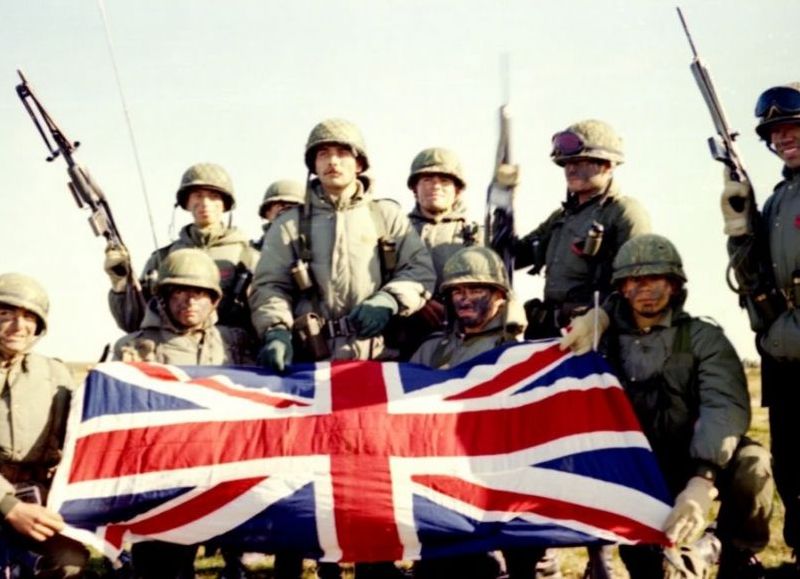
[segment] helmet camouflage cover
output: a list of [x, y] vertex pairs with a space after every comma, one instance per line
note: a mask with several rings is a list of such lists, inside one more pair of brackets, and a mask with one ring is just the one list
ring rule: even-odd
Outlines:
[[556, 164], [563, 166], [567, 160], [596, 159], [608, 161], [614, 164], [620, 164], [624, 162], [623, 145], [622, 140], [610, 125], [602, 121], [594, 119], [589, 119], [572, 124], [566, 130], [556, 134], [553, 140], [555, 144], [559, 135], [566, 133], [570, 133], [579, 139], [581, 145], [574, 151], [560, 151], [555, 145], [551, 153], [551, 157]]
[[440, 290], [444, 292], [459, 284], [477, 284], [490, 286], [508, 294], [511, 290], [508, 275], [502, 260], [494, 251], [488, 248], [479, 246], [470, 246], [460, 250], [450, 257], [444, 265]]
[[304, 204], [305, 198], [305, 186], [299, 182], [292, 180], [279, 180], [270, 184], [265, 193], [261, 204], [259, 208], [259, 215], [264, 218], [268, 207], [271, 203], [278, 202]]
[[197, 163], [188, 168], [182, 176], [180, 185], [176, 195], [177, 203], [181, 208], [186, 209], [189, 195], [193, 189], [202, 188], [213, 190], [221, 194], [224, 202], [225, 212], [235, 208], [235, 197], [231, 178], [224, 168], [219, 165], [211, 163]]
[[777, 124], [787, 122], [794, 122], [800, 124], [800, 82], [792, 82], [772, 88], [765, 91], [760, 95], [756, 105], [756, 115], [759, 119], [759, 123], [755, 129], [758, 135], [765, 141], [769, 141], [772, 127]]
[[220, 284], [220, 275], [218, 267], [212, 258], [202, 250], [195, 248], [187, 248], [173, 251], [162, 260], [158, 269], [157, 292], [161, 293], [166, 290], [168, 286], [176, 285], [206, 289], [212, 292], [216, 299], [222, 295]]
[[466, 185], [461, 165], [459, 160], [455, 153], [450, 150], [443, 148], [429, 148], [422, 151], [416, 155], [412, 162], [409, 176], [407, 182], [409, 189], [414, 190], [420, 177], [425, 174], [440, 174], [450, 177], [454, 182], [458, 189], [464, 189]]
[[315, 173], [315, 157], [317, 148], [322, 145], [335, 144], [349, 146], [356, 158], [360, 160], [362, 165], [361, 170], [366, 171], [369, 167], [369, 163], [364, 140], [360, 130], [350, 121], [335, 118], [325, 120], [317, 124], [310, 133], [305, 148], [305, 163], [310, 172]]
[[631, 238], [621, 246], [613, 262], [612, 283], [616, 284], [628, 278], [652, 275], [663, 275], [673, 277], [686, 283], [687, 279], [683, 270], [681, 258], [677, 250], [670, 240], [663, 236], [655, 234], [645, 234]]
[[46, 331], [49, 308], [49, 299], [43, 287], [33, 278], [23, 274], [15, 273], [0, 274], [0, 303], [24, 309], [34, 314], [38, 318], [37, 329], [37, 335]]

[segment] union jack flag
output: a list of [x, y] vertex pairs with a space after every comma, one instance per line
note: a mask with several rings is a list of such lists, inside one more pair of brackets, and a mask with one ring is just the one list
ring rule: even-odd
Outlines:
[[210, 538], [268, 552], [290, 549], [326, 561], [385, 561], [431, 557], [528, 545], [574, 545], [600, 542], [667, 543], [661, 530], [672, 503], [654, 458], [622, 389], [599, 356], [563, 354], [551, 340], [502, 346], [450, 370], [432, 370], [418, 365], [359, 361], [298, 365], [286, 377], [249, 367], [176, 367], [147, 363], [107, 363], [94, 368], [74, 398], [63, 459], [50, 493], [50, 506], [62, 514], [69, 526], [67, 533], [116, 557], [124, 543], [154, 539], [190, 545]]

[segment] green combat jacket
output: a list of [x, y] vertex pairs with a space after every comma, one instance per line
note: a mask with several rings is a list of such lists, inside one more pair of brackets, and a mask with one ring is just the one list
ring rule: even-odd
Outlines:
[[13, 495], [15, 483], [33, 483], [43, 491], [49, 488], [52, 471], [60, 460], [73, 383], [69, 369], [59, 360], [30, 353], [23, 356], [9, 367], [0, 369], [0, 514], [6, 515], [18, 501]]
[[603, 348], [622, 383], [667, 478], [676, 481], [673, 486], [683, 485], [688, 478], [695, 474], [707, 476], [709, 471], [715, 474], [728, 464], [741, 438], [749, 427], [751, 415], [750, 402], [744, 370], [736, 351], [718, 326], [685, 313], [678, 303], [664, 321], [644, 333], [633, 324], [628, 302], [615, 294], [611, 301], [612, 324], [603, 341]]
[[[620, 247], [630, 238], [651, 231], [650, 220], [644, 208], [636, 199], [620, 195], [617, 185], [612, 180], [606, 193], [594, 197], [581, 205], [577, 205], [577, 197], [571, 197], [532, 232], [514, 243], [515, 267], [533, 266], [530, 273], [538, 273], [543, 266], [545, 270], [544, 301], [566, 307], [568, 316], [575, 307], [593, 304], [593, 292], [599, 290], [601, 302], [612, 291], [611, 284], [612, 262]], [[599, 252], [593, 256], [582, 255], [580, 248], [594, 222], [602, 223], [604, 230]]]
[[457, 321], [448, 332], [435, 334], [418, 348], [409, 361], [439, 369], [446, 369], [454, 367], [496, 347], [510, 342], [521, 341], [525, 325], [525, 318], [524, 313], [514, 301], [503, 307], [500, 311], [484, 330], [476, 334], [465, 334]]
[[728, 239], [728, 250], [732, 257], [737, 279], [743, 290], [757, 290], [763, 287], [764, 282], [773, 283], [783, 296], [780, 300], [779, 313], [775, 319], [766, 319], [758, 314], [749, 296], [746, 302], [753, 329], [759, 334], [759, 344], [764, 351], [776, 360], [783, 362], [800, 362], [800, 285], [794, 287], [793, 278], [800, 277], [800, 224], [800, 170], [792, 171], [785, 167], [784, 172], [786, 179], [777, 185], [762, 209], [760, 228], [756, 233], [757, 243], [748, 235]]
[[[206, 252], [216, 263], [220, 271], [223, 300], [219, 308], [221, 323], [238, 327], [245, 327], [249, 313], [239, 314], [231, 303], [240, 273], [252, 272], [258, 257], [258, 251], [251, 246], [250, 241], [240, 229], [234, 227], [228, 228], [221, 225], [218, 230], [205, 233], [192, 224], [181, 229], [178, 240], [152, 253], [144, 267], [140, 280], [148, 299], [151, 295], [149, 288], [156, 275], [159, 262], [176, 249], [197, 248]], [[138, 330], [145, 316], [145, 311], [137, 302], [128, 300], [126, 292], [109, 291], [109, 308], [118, 326], [127, 333]]]
[[450, 212], [436, 220], [430, 218], [422, 214], [418, 204], [414, 208], [408, 216], [411, 223], [430, 252], [436, 274], [437, 283], [434, 293], [438, 294], [438, 289], [445, 263], [451, 256], [464, 247], [472, 245], [483, 245], [483, 229], [477, 223], [467, 221], [466, 214], [466, 209], [459, 196]]
[[[325, 195], [318, 181], [312, 182], [310, 196], [311, 233], [310, 246], [312, 256], [310, 266], [316, 289], [304, 292], [299, 291], [290, 272], [300, 258], [300, 208], [291, 208], [280, 215], [266, 234], [261, 256], [257, 266], [250, 301], [253, 325], [259, 337], [276, 326], [291, 329], [297, 316], [313, 312], [330, 322], [345, 317], [359, 304], [380, 290], [391, 295], [398, 302], [400, 316], [407, 316], [419, 310], [430, 297], [435, 283], [435, 275], [429, 253], [396, 202], [389, 200], [373, 201], [368, 178], [360, 176], [358, 190], [349, 198], [341, 198], [335, 207]], [[384, 348], [382, 337], [360, 340], [350, 334], [327, 339], [333, 359], [373, 359], [379, 357]], [[369, 203], [376, 203], [384, 225], [385, 234], [396, 244], [397, 265], [390, 279], [382, 283], [378, 242], [379, 236]], [[315, 291], [320, 311], [314, 312]]]
[[141, 325], [141, 329], [120, 338], [114, 346], [114, 359], [124, 361], [140, 361], [179, 365], [239, 365], [252, 363], [252, 340], [245, 330], [215, 324], [217, 319], [216, 314], [211, 315], [202, 329], [189, 332], [176, 328], [164, 312], [160, 301], [153, 299]]

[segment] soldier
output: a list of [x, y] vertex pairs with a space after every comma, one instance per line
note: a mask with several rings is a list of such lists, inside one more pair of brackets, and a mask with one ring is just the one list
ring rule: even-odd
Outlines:
[[528, 321], [528, 338], [556, 337], [560, 328], [568, 325], [571, 318], [587, 310], [594, 300], [594, 292], [598, 291], [601, 302], [611, 291], [611, 263], [621, 245], [631, 237], [650, 231], [649, 217], [639, 202], [632, 198], [621, 195], [614, 177], [614, 169], [624, 161], [622, 141], [608, 124], [598, 120], [584, 120], [553, 136], [551, 157], [556, 164], [564, 168], [567, 187], [566, 201], [532, 232], [514, 242], [513, 249], [516, 267], [533, 266], [528, 273], [535, 274], [545, 268], [544, 300], [534, 299], [525, 304]]
[[[715, 532], [723, 544], [718, 579], [742, 579], [763, 577], [763, 569], [755, 555], [767, 545], [774, 489], [769, 452], [745, 436], [750, 422], [750, 402], [743, 367], [734, 349], [718, 326], [683, 312], [686, 278], [678, 252], [668, 239], [651, 233], [631, 239], [621, 247], [614, 261], [612, 282], [620, 293], [612, 295], [606, 307], [611, 316], [611, 329], [604, 335], [603, 349], [621, 381], [649, 441], [676, 503], [665, 524], [668, 537], [678, 544], [693, 540], [703, 531], [712, 502], [718, 494], [722, 502]], [[633, 579], [663, 577], [662, 549], [648, 546], [620, 546], [620, 553]], [[696, 568], [697, 576], [705, 576]]]
[[[140, 280], [147, 298], [151, 297], [150, 286], [155, 278], [160, 264], [171, 252], [184, 248], [198, 248], [209, 254], [220, 269], [223, 297], [218, 309], [219, 318], [222, 324], [249, 329], [249, 312], [246, 301], [246, 293], [258, 255], [243, 232], [237, 228], [223, 224], [223, 215], [235, 207], [234, 191], [230, 177], [221, 166], [210, 163], [200, 163], [190, 166], [183, 175], [176, 196], [176, 205], [191, 213], [194, 221], [182, 229], [177, 240], [153, 253], [146, 263]], [[111, 281], [112, 288], [109, 293], [109, 303], [112, 314], [119, 327], [125, 331], [132, 332], [138, 329], [145, 315], [145, 309], [126, 292], [127, 276], [131, 266], [130, 257], [124, 249], [110, 245], [106, 248], [105, 270]]]
[[[114, 359], [125, 361], [145, 361], [179, 365], [236, 365], [252, 363], [252, 343], [249, 334], [242, 329], [216, 325], [217, 319], [216, 309], [222, 297], [219, 269], [211, 257], [201, 249], [187, 248], [173, 251], [160, 262], [155, 299], [151, 301], [140, 329], [123, 337], [115, 344]], [[132, 550], [134, 574], [142, 578], [194, 578], [194, 562], [197, 546], [176, 545], [157, 541], [135, 543]], [[233, 556], [226, 556], [226, 577], [239, 577], [243, 571], [235, 552]]]
[[[755, 113], [759, 120], [756, 131], [767, 147], [783, 161], [783, 180], [775, 188], [760, 214], [752, 204], [751, 186], [747, 181], [733, 182], [726, 170], [721, 203], [732, 266], [738, 282], [741, 302], [747, 309], [761, 359], [762, 405], [769, 407], [770, 434], [776, 484], [786, 510], [783, 533], [786, 543], [796, 554], [800, 548], [800, 472], [797, 467], [796, 444], [800, 437], [800, 422], [797, 418], [800, 400], [796, 379], [800, 370], [800, 223], [800, 96], [800, 81], [768, 89], [758, 98]], [[800, 572], [800, 559], [794, 562]]]
[[[622, 196], [614, 179], [614, 168], [624, 162], [622, 140], [607, 123], [591, 119], [578, 122], [553, 136], [551, 157], [556, 164], [564, 168], [567, 187], [566, 201], [534, 230], [523, 238], [514, 241], [512, 249], [516, 267], [532, 266], [529, 274], [537, 274], [545, 267], [544, 299], [529, 300], [525, 305], [528, 321], [527, 338], [543, 338], [560, 336], [560, 328], [569, 325], [572, 318], [587, 311], [594, 302], [594, 294], [598, 291], [598, 301], [602, 302], [611, 291], [611, 264], [621, 245], [630, 238], [650, 230], [649, 216], [639, 202], [630, 197]], [[587, 576], [600, 578], [612, 576], [610, 565], [610, 553], [607, 548], [591, 548], [590, 553], [590, 571]]]
[[416, 202], [414, 208], [409, 214], [411, 224], [420, 236], [431, 254], [437, 277], [437, 288], [433, 299], [428, 301], [420, 311], [392, 327], [388, 334], [396, 339], [400, 352], [400, 359], [405, 361], [431, 332], [442, 329], [445, 321], [445, 308], [438, 288], [445, 262], [454, 254], [464, 247], [482, 243], [482, 231], [477, 223], [467, 221], [462, 192], [466, 186], [460, 162], [453, 152], [442, 148], [430, 148], [422, 151], [412, 161], [407, 184], [414, 194]]
[[262, 250], [265, 236], [273, 221], [284, 211], [292, 207], [304, 202], [305, 194], [304, 186], [299, 182], [291, 180], [279, 180], [270, 184], [265, 193], [261, 204], [259, 208], [259, 216], [264, 220], [262, 237], [251, 245], [259, 252]]
[[5, 576], [44, 577], [53, 578], [80, 577], [88, 560], [88, 551], [80, 544], [59, 534], [64, 526], [62, 517], [44, 506], [54, 470], [60, 460], [72, 388], [72, 380], [69, 370], [61, 361], [32, 353], [31, 348], [46, 331], [49, 301], [44, 289], [30, 277], [14, 273], [0, 274], [0, 421], [0, 512], [3, 518], [0, 528], [0, 568]]
[[[257, 267], [250, 301], [254, 327], [265, 343], [258, 356], [259, 363], [280, 372], [295, 358], [302, 360], [378, 359], [386, 356], [382, 332], [393, 315], [407, 316], [419, 310], [431, 296], [435, 277], [429, 253], [395, 201], [373, 199], [368, 175], [369, 162], [361, 132], [349, 121], [331, 118], [313, 127], [306, 145], [305, 160], [309, 173], [315, 176], [309, 183], [303, 204], [280, 215], [265, 236], [265, 247]], [[396, 571], [393, 564], [357, 567], [359, 576], [393, 576]], [[340, 570], [334, 565], [323, 565], [320, 572], [324, 577], [338, 576]]]
[[[447, 332], [433, 335], [412, 356], [410, 361], [441, 369], [450, 368], [503, 344], [521, 340], [525, 325], [524, 313], [521, 308], [514, 307], [508, 276], [501, 258], [490, 249], [476, 246], [461, 249], [449, 258], [443, 266], [440, 278], [440, 290], [453, 317], [453, 322]], [[414, 566], [414, 576], [418, 579], [437, 579], [441, 577], [468, 577], [476, 579], [494, 579], [498, 576], [499, 566], [496, 560], [488, 554], [474, 554], [461, 556], [419, 560]], [[529, 573], [509, 568], [509, 578], [533, 576]]]

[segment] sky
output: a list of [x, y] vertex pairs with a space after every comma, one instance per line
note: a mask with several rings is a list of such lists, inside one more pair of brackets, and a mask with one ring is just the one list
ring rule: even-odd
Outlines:
[[[724, 280], [727, 260], [719, 202], [723, 167], [709, 157], [706, 140], [715, 131], [690, 72], [691, 54], [672, 2], [656, 0], [489, 1], [467, 0], [218, 1], [206, 0], [41, 0], [0, 4], [0, 175], [4, 176], [0, 228], [1, 271], [25, 272], [41, 281], [51, 298], [50, 329], [36, 349], [67, 360], [96, 361], [105, 344], [120, 337], [106, 302], [109, 283], [102, 269], [104, 240], [95, 237], [67, 190], [64, 161], [45, 162], [46, 149], [13, 90], [21, 69], [67, 137], [82, 142], [75, 155], [103, 188], [138, 272], [155, 246], [167, 244], [189, 217], [173, 205], [182, 172], [196, 161], [223, 164], [233, 178], [237, 202], [232, 221], [255, 238], [261, 233], [257, 210], [268, 183], [281, 178], [304, 180], [303, 147], [313, 125], [326, 118], [343, 117], [356, 123], [365, 135], [376, 197], [392, 197], [410, 210], [414, 200], [405, 185], [412, 157], [425, 147], [442, 146], [455, 150], [464, 165], [471, 218], [482, 220], [486, 188], [492, 175], [498, 131], [498, 108], [502, 103], [501, 58], [509, 54], [513, 153], [522, 170], [515, 203], [518, 233], [525, 234], [546, 218], [565, 197], [563, 171], [549, 160], [550, 136], [579, 120], [598, 117], [612, 125], [624, 140], [626, 161], [614, 174], [624, 194], [637, 197], [649, 211], [655, 232], [668, 236], [681, 252], [689, 282], [688, 311], [717, 320], [745, 359], [757, 357], [747, 319]], [[739, 147], [761, 206], [780, 177], [781, 164], [754, 135], [753, 103], [765, 88], [798, 79], [795, 25], [800, 7], [795, 0], [686, 0], [681, 4], [701, 56], [711, 72], [732, 127], [740, 132]], [[514, 286], [521, 300], [541, 296], [542, 282], [519, 271]], [[127, 107], [118, 93], [100, 7], [104, 8]], [[144, 199], [152, 205], [153, 234]], [[126, 121], [126, 109], [133, 128], [134, 149]], [[135, 151], [140, 159], [144, 181], [138, 176]]]

